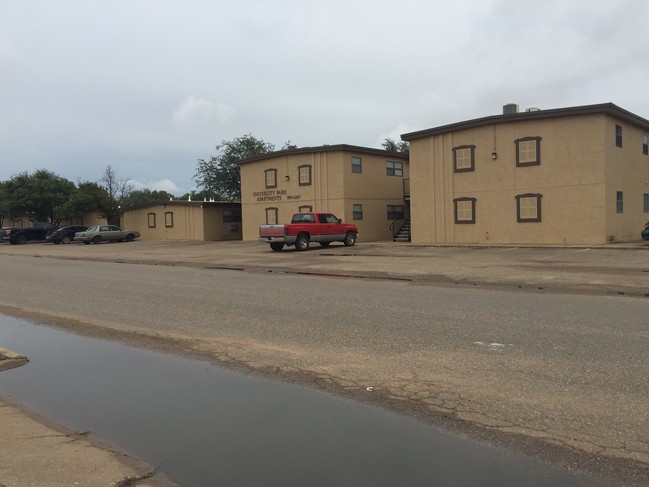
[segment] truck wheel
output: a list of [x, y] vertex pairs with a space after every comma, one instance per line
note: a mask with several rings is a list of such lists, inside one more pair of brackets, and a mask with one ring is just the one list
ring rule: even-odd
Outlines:
[[307, 235], [305, 234], [300, 234], [295, 242], [295, 246], [298, 251], [303, 251], [308, 249], [309, 247], [309, 239]]
[[344, 241], [344, 245], [347, 246], [351, 246], [355, 245], [357, 234], [354, 232], [348, 232], [345, 237]]
[[60, 243], [65, 244], [67, 244], [71, 242], [70, 236], [66, 235], [65, 235], [61, 237], [60, 242]]
[[331, 242], [324, 241], [326, 242], [320, 242], [320, 246], [325, 248], [329, 246]]
[[16, 243], [20, 245], [25, 244], [27, 241], [27, 237], [24, 235], [20, 235], [16, 237]]
[[102, 239], [102, 237], [98, 235], [97, 235], [92, 238], [92, 242], [93, 244], [97, 244], [101, 243]]
[[284, 243], [280, 243], [276, 242], [274, 243], [270, 243], [270, 248], [274, 251], [279, 251], [283, 250], [284, 246]]

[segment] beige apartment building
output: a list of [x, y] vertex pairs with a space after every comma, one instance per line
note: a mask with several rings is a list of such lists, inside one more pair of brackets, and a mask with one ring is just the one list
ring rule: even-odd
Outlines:
[[531, 109], [519, 113], [517, 105], [506, 105], [501, 114], [405, 134], [401, 138], [410, 143], [411, 242], [422, 244], [508, 243], [523, 244], [601, 244], [609, 242], [637, 240], [643, 225], [649, 218], [649, 121], [610, 103], [577, 107], [545, 110]]
[[240, 240], [242, 235], [241, 220], [241, 207], [240, 203], [205, 201], [174, 201], [149, 203], [124, 210], [120, 218], [121, 226], [126, 229], [139, 230], [142, 239], [153, 240], [188, 240], [207, 241]]
[[254, 240], [258, 238], [259, 224], [288, 223], [294, 213], [302, 211], [320, 211], [333, 213], [338, 217], [359, 227], [359, 239], [365, 241], [392, 240], [408, 216], [408, 189], [409, 167], [407, 154], [347, 145], [327, 145], [317, 147], [295, 148], [270, 153], [240, 161], [243, 240]]

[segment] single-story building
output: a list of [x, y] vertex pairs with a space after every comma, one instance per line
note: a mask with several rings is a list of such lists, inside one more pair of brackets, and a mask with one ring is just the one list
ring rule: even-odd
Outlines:
[[520, 113], [517, 105], [506, 105], [501, 114], [403, 134], [401, 139], [410, 143], [410, 164], [411, 234], [413, 243], [428, 244], [442, 243], [565, 244], [602, 244], [608, 242], [636, 240], [649, 215], [649, 121], [610, 103], [544, 110], [532, 108]]
[[244, 241], [258, 239], [259, 224], [288, 223], [295, 212], [306, 211], [330, 212], [347, 222], [355, 223], [359, 228], [359, 238], [363, 241], [391, 240], [408, 218], [408, 181], [409, 175], [408, 154], [342, 144], [299, 148], [295, 147], [250, 158], [239, 161], [241, 181], [241, 202]]
[[141, 238], [151, 240], [191, 240], [208, 241], [241, 240], [242, 232], [240, 203], [234, 202], [208, 201], [184, 201], [173, 200], [169, 201], [153, 202], [125, 209], [122, 213], [120, 219], [122, 228], [137, 230], [141, 233]]

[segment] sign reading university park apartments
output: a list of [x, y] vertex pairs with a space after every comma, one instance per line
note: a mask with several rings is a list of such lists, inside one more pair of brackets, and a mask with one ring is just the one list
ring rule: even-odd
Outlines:
[[301, 199], [301, 195], [291, 195], [287, 194], [287, 190], [268, 190], [264, 191], [253, 192], [253, 198], [255, 198], [257, 202], [272, 202], [297, 200]]

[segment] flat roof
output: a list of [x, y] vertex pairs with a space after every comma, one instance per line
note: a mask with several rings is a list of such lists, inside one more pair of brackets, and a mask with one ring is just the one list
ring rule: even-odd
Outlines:
[[325, 145], [313, 147], [304, 147], [287, 149], [271, 152], [248, 158], [242, 159], [236, 163], [240, 165], [281, 156], [311, 153], [341, 151], [384, 156], [393, 158], [406, 159], [409, 157], [407, 153], [388, 151], [380, 149], [370, 148], [344, 144], [339, 144], [335, 145]]
[[639, 127], [649, 130], [649, 120], [643, 118], [619, 107], [612, 103], [600, 104], [554, 109], [520, 112], [512, 114], [506, 114], [490, 116], [436, 127], [424, 130], [402, 134], [401, 139], [405, 141], [410, 141], [431, 136], [488, 125], [553, 118], [599, 114], [606, 114]]
[[223, 207], [232, 206], [239, 206], [242, 204], [238, 201], [225, 201], [183, 200], [158, 200], [121, 208], [121, 212], [132, 210], [136, 210], [156, 206], [161, 206], [163, 205], [172, 207], [193, 206], [214, 207], [225, 206]]

